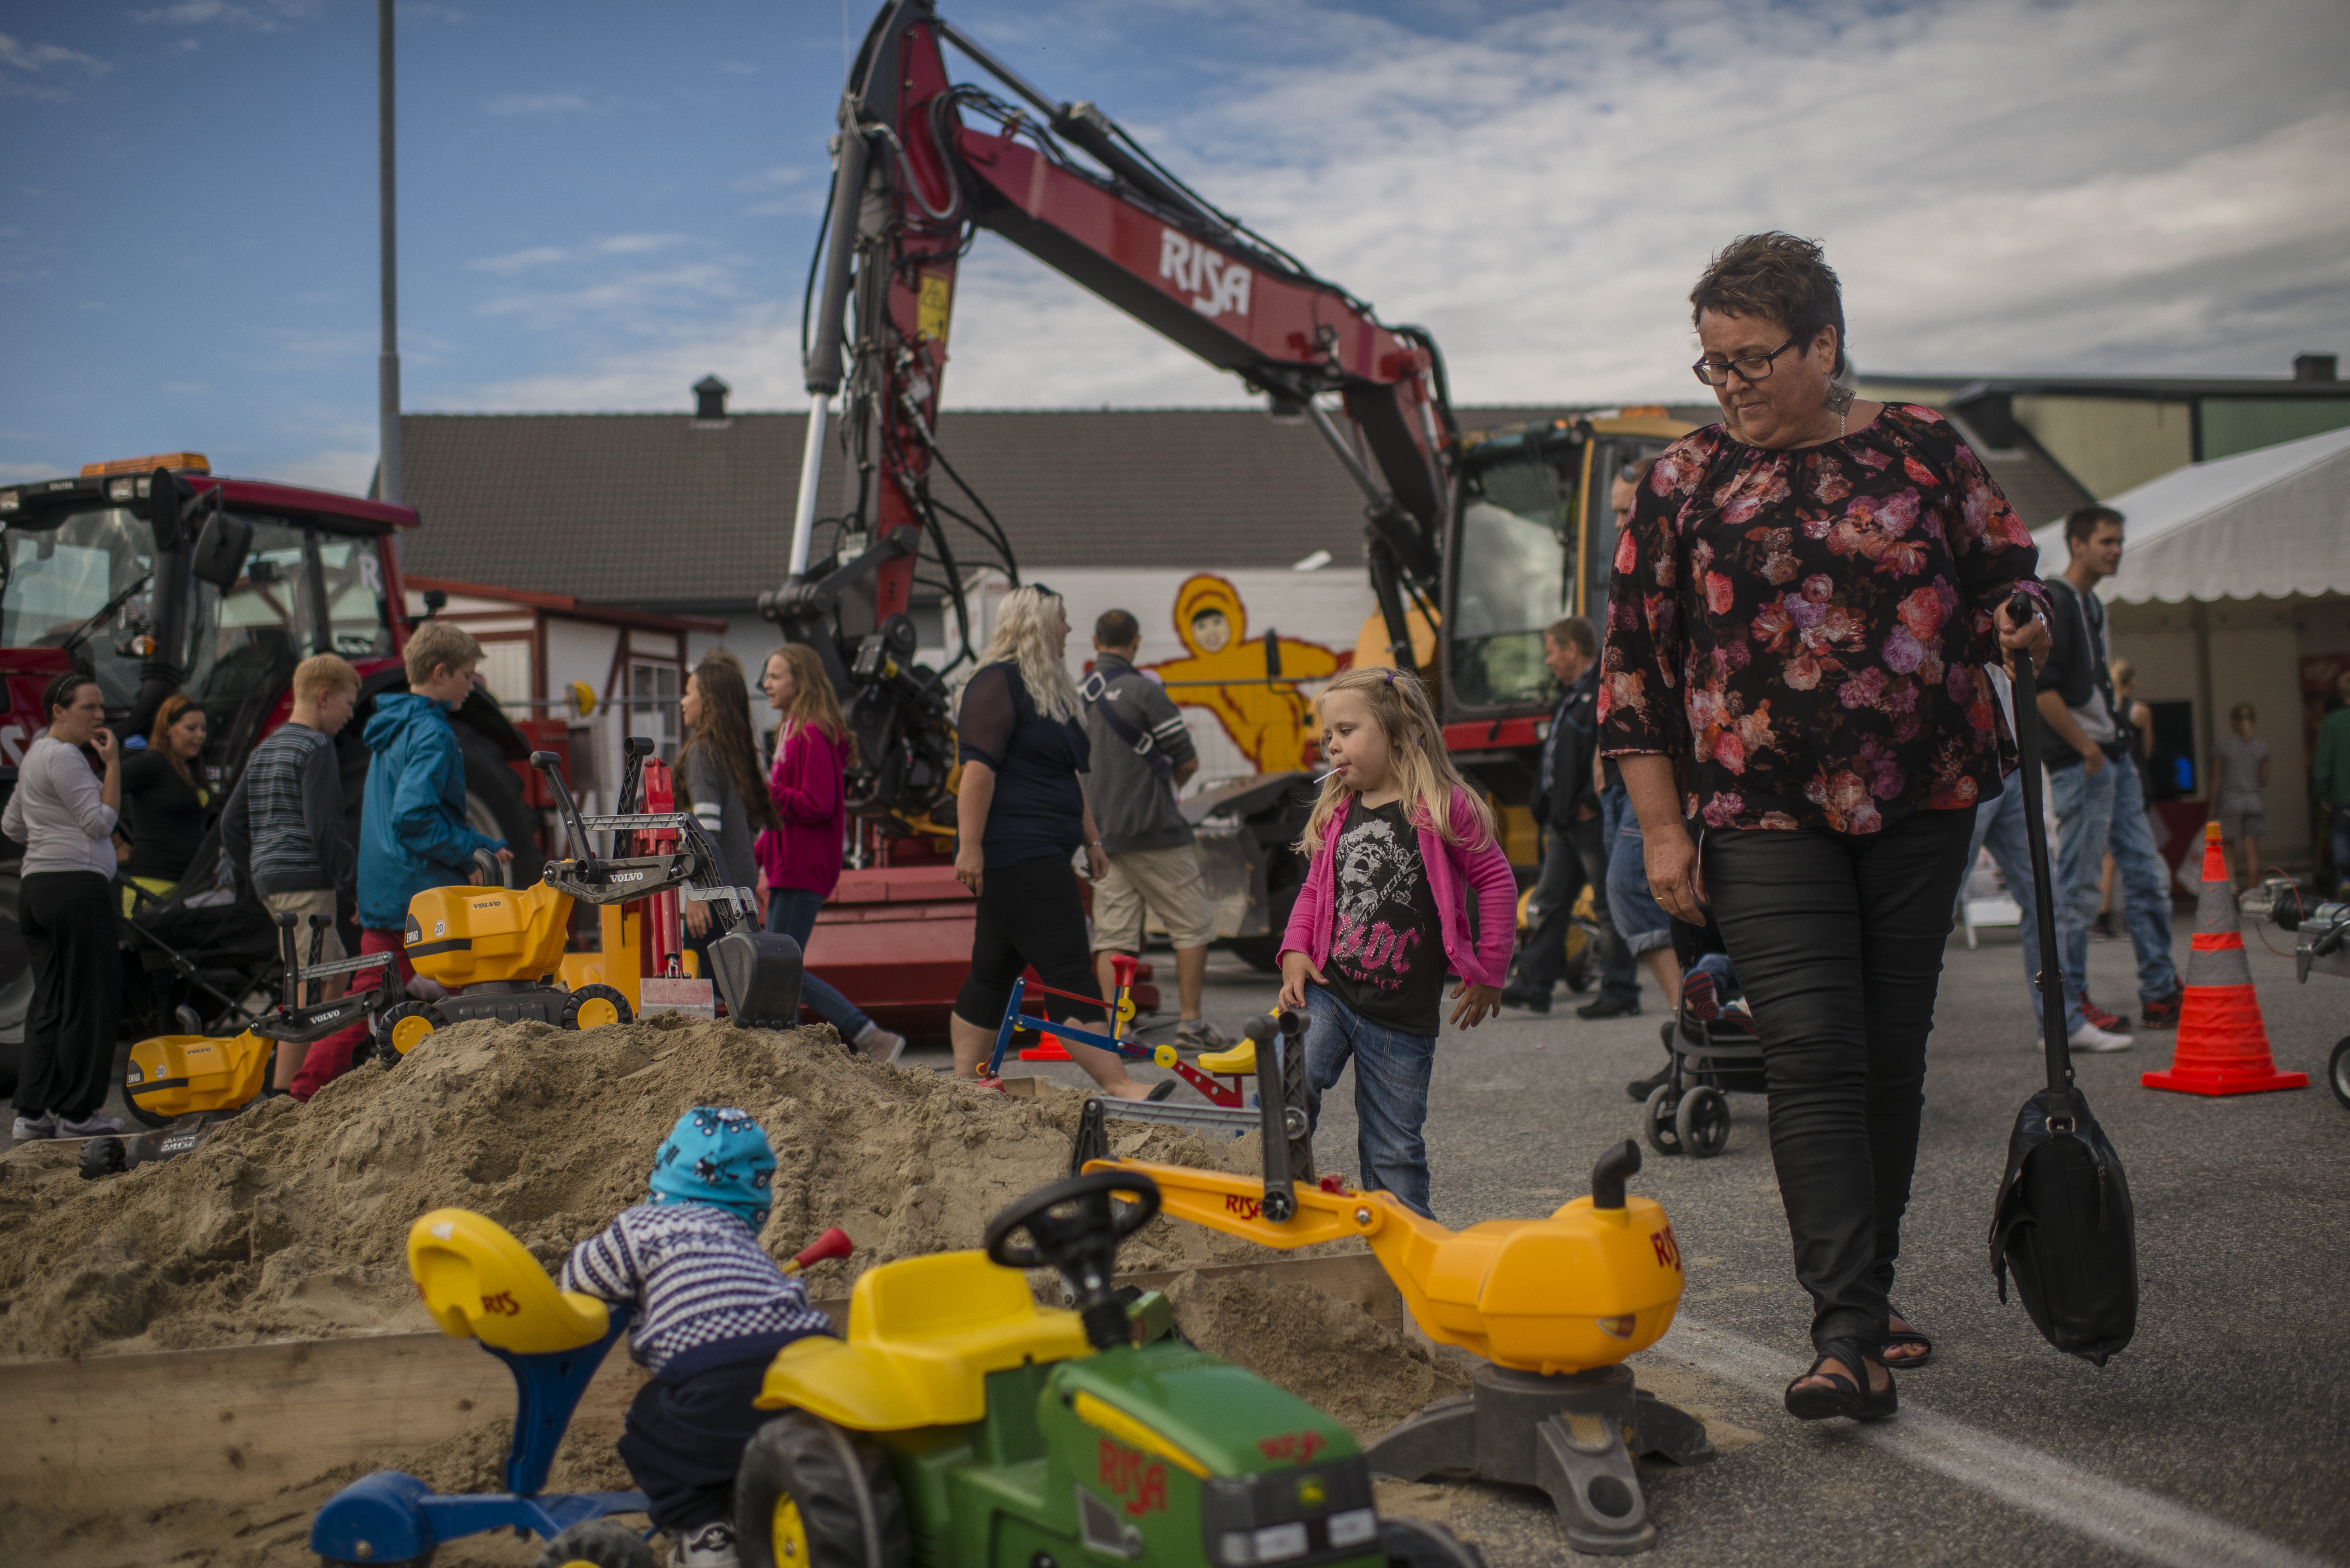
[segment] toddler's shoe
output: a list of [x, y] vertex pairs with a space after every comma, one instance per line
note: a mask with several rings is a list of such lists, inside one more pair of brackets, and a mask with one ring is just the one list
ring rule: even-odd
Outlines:
[[671, 1540], [669, 1560], [671, 1568], [740, 1568], [733, 1526], [723, 1522], [713, 1522]]

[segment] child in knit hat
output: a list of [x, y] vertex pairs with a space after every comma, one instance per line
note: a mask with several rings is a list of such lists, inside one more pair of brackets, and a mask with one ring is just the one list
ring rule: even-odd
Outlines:
[[654, 1375], [632, 1402], [617, 1450], [649, 1501], [651, 1521], [670, 1538], [671, 1568], [737, 1568], [733, 1518], [733, 1483], [744, 1445], [770, 1414], [754, 1407], [768, 1365], [781, 1346], [809, 1334], [831, 1332], [830, 1319], [810, 1305], [803, 1282], [785, 1274], [760, 1245], [776, 1161], [757, 1121], [739, 1108], [702, 1106], [681, 1116], [655, 1156], [648, 1201], [621, 1211], [605, 1230], [577, 1245], [562, 1269], [561, 1288], [634, 1306], [629, 1354]]

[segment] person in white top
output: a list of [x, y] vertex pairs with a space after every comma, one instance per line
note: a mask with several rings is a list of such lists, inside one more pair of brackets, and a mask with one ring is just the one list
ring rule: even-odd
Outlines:
[[[18, 917], [35, 981], [15, 1097], [14, 1138], [83, 1137], [122, 1130], [120, 1122], [100, 1113], [110, 1085], [120, 994], [120, 972], [112, 880], [117, 865], [112, 841], [120, 799], [120, 756], [115, 738], [105, 726], [103, 697], [94, 679], [71, 672], [57, 677], [44, 695], [47, 729], [24, 753], [16, 787], [0, 816], [0, 832], [26, 846], [21, 867]], [[96, 775], [84, 748], [95, 755], [103, 771]]]
[[2221, 826], [2223, 844], [2238, 847], [2238, 869], [2242, 888], [2257, 886], [2262, 875], [2260, 844], [2265, 830], [2265, 788], [2269, 783], [2271, 754], [2267, 743], [2253, 734], [2258, 716], [2251, 702], [2239, 702], [2230, 712], [2230, 734], [2219, 740], [2213, 750], [2214, 815]]

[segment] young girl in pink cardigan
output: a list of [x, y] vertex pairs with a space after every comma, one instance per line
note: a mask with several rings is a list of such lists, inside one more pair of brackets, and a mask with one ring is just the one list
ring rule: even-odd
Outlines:
[[1319, 698], [1323, 751], [1331, 768], [1298, 848], [1312, 861], [1286, 928], [1281, 954], [1283, 1006], [1305, 1009], [1308, 1126], [1318, 1119], [1320, 1099], [1354, 1058], [1361, 1187], [1391, 1191], [1414, 1210], [1429, 1215], [1430, 1179], [1422, 1132], [1448, 967], [1461, 978], [1451, 992], [1454, 1024], [1471, 1029], [1496, 1010], [1514, 939], [1515, 883], [1485, 803], [1453, 767], [1425, 691], [1412, 673], [1366, 668], [1336, 676]]

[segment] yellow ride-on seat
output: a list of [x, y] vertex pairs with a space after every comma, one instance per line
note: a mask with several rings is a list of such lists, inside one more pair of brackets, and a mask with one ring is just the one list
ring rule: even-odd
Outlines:
[[475, 1337], [487, 1346], [521, 1355], [561, 1352], [596, 1344], [610, 1326], [608, 1304], [597, 1297], [562, 1290], [510, 1232], [484, 1216], [457, 1208], [432, 1210], [413, 1222], [408, 1237], [410, 1270], [436, 1324], [452, 1337]]
[[975, 1422], [985, 1417], [984, 1376], [993, 1372], [1093, 1355], [1076, 1312], [1037, 1305], [1022, 1273], [990, 1262], [983, 1251], [967, 1251], [910, 1258], [869, 1270], [855, 1283], [846, 1341], [814, 1335], [787, 1344], [768, 1368], [758, 1407], [797, 1407], [848, 1429], [879, 1432]]
[[1204, 1053], [1197, 1057], [1196, 1064], [1200, 1070], [1211, 1075], [1253, 1076], [1256, 1071], [1255, 1044], [1253, 1041], [1243, 1038], [1240, 1043], [1223, 1051]]

